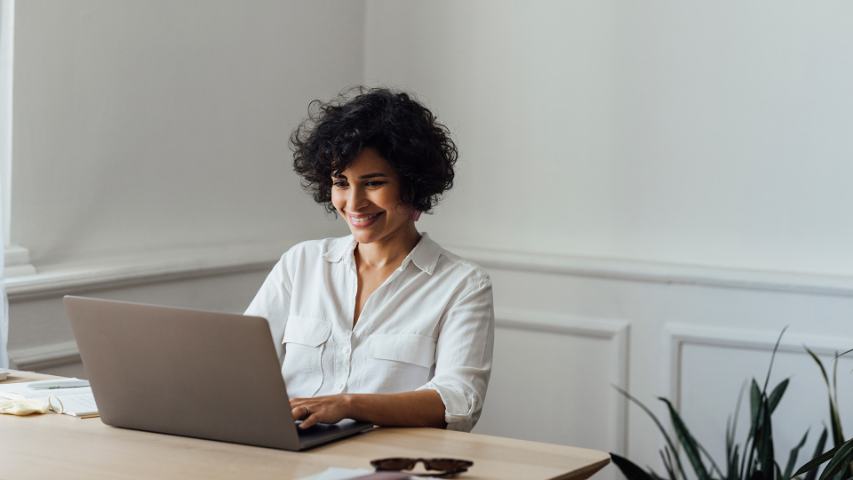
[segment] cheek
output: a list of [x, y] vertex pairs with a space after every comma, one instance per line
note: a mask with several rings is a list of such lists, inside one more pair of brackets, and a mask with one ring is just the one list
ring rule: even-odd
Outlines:
[[333, 189], [331, 193], [331, 201], [333, 206], [339, 211], [343, 209], [345, 205], [345, 196], [335, 189]]
[[401, 201], [398, 189], [394, 188], [388, 188], [382, 190], [377, 198], [375, 203], [380, 205], [387, 210], [396, 211], [405, 206]]

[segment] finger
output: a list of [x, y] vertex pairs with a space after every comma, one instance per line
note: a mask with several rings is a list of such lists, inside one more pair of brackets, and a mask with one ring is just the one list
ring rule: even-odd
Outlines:
[[300, 419], [306, 417], [310, 414], [310, 410], [307, 406], [303, 405], [299, 405], [291, 408], [291, 414], [294, 419]]
[[311, 427], [317, 423], [318, 421], [318, 415], [316, 414], [311, 414], [305, 419], [304, 419], [300, 425], [300, 429], [306, 429]]

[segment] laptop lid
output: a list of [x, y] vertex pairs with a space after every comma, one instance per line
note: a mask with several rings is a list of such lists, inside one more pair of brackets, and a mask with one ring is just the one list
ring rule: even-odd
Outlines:
[[300, 440], [291, 413], [287, 394], [267, 321], [259, 317], [201, 311], [70, 296], [65, 296], [64, 302], [102, 421], [113, 426], [289, 450], [300, 450]]

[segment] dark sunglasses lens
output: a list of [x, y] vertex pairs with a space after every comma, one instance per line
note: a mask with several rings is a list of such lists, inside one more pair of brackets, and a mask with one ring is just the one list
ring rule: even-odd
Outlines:
[[412, 469], [415, 463], [413, 459], [405, 458], [388, 458], [384, 459], [380, 459], [371, 461], [371, 465], [378, 470], [405, 470]]
[[456, 459], [439, 458], [437, 459], [430, 459], [426, 461], [426, 468], [433, 470], [451, 471], [464, 470], [473, 465], [473, 462]]

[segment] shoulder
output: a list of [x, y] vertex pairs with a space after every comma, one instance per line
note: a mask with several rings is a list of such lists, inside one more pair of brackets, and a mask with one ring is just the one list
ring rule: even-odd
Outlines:
[[450, 273], [454, 276], [463, 279], [468, 283], [477, 288], [482, 288], [487, 286], [491, 286], [491, 280], [489, 274], [479, 265], [469, 260], [464, 259], [449, 251], [445, 251], [441, 256], [437, 267], [437, 271], [443, 269]]
[[450, 281], [459, 282], [464, 289], [479, 289], [491, 286], [491, 280], [489, 275], [484, 268], [472, 261], [465, 259], [454, 253], [442, 247], [433, 241], [437, 259], [434, 268], [433, 275], [437, 276], [446, 281]]

